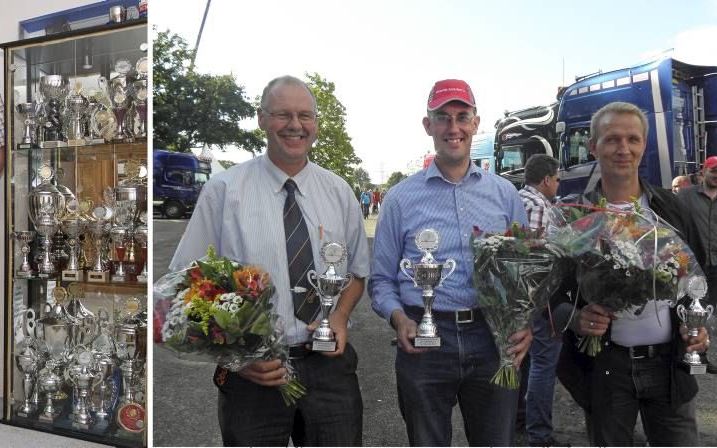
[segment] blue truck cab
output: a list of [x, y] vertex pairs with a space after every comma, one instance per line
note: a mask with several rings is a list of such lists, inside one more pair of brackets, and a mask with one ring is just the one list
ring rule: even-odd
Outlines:
[[590, 124], [591, 116], [604, 105], [616, 101], [628, 102], [636, 105], [646, 114], [649, 125], [646, 150], [639, 167], [639, 175], [654, 185], [670, 189], [673, 177], [698, 171], [706, 158], [717, 153], [717, 67], [690, 65], [669, 57], [664, 57], [658, 60], [636, 66], [588, 76], [567, 87], [561, 96], [555, 129], [559, 136], [557, 156], [560, 160], [561, 184], [558, 193], [561, 197], [573, 193], [581, 193], [593, 187], [600, 177], [599, 166], [589, 152]]
[[192, 212], [199, 196], [202, 187], [209, 179], [211, 172], [210, 162], [201, 160], [191, 153], [181, 153], [163, 150], [153, 150], [153, 203], [155, 211], [168, 218], [175, 219], [183, 218], [186, 214]]

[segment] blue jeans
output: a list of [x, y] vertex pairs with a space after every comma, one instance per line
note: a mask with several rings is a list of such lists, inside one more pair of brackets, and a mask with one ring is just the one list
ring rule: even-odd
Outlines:
[[553, 432], [552, 419], [552, 412], [556, 374], [556, 369], [562, 345], [562, 339], [551, 336], [552, 330], [550, 322], [540, 314], [533, 319], [533, 340], [530, 349], [530, 359], [529, 376], [527, 388], [526, 409], [526, 427], [529, 443], [540, 443], [548, 441], [551, 437]]
[[[498, 355], [491, 333], [481, 314], [477, 312], [477, 318], [473, 323], [459, 324], [447, 319], [436, 319], [442, 346], [420, 354], [410, 355], [397, 348], [396, 369], [399, 405], [407, 430], [410, 446], [450, 446], [452, 438], [451, 414], [454, 406], [458, 401], [462, 414], [468, 443], [472, 446], [504, 446], [513, 445], [515, 419], [518, 395], [516, 390], [508, 390], [489, 383], [498, 368]], [[420, 321], [421, 314], [407, 309], [406, 313], [412, 320]]]

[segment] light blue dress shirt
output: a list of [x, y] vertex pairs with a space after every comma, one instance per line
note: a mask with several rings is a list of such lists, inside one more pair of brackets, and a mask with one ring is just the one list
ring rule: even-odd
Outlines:
[[[283, 322], [287, 335], [287, 341], [290, 345], [308, 341], [310, 336], [305, 324], [294, 316], [287, 260], [283, 214], [286, 193], [283, 187], [289, 177], [271, 162], [265, 154], [214, 176], [203, 188], [195, 210], [170, 264], [170, 271], [181, 269], [205, 255], [209, 244], [214, 245], [220, 255], [240, 262], [261, 266], [269, 273], [276, 288], [276, 294], [272, 299]], [[337, 267], [337, 272], [350, 272], [361, 279], [369, 275], [369, 253], [360, 206], [352, 190], [343, 179], [310, 161], [302, 171], [292, 178], [298, 186], [296, 200], [304, 215], [311, 240], [316, 272], [322, 273], [327, 269], [320, 258], [320, 248], [323, 242], [332, 241], [347, 244], [348, 260]], [[320, 240], [320, 228], [324, 239]]]
[[504, 232], [514, 221], [526, 226], [527, 218], [519, 193], [510, 182], [494, 174], [487, 173], [471, 163], [468, 172], [460, 182], [453, 183], [444, 178], [434, 162], [428, 168], [409, 177], [389, 190], [383, 203], [376, 229], [369, 291], [372, 298], [372, 307], [381, 316], [390, 321], [391, 312], [406, 305], [423, 307], [421, 289], [415, 287], [412, 281], [401, 272], [399, 264], [404, 257], [415, 263], [420, 261], [422, 253], [415, 245], [415, 235], [422, 230], [431, 227], [439, 232], [439, 247], [433, 254], [437, 261], [442, 262], [451, 257], [457, 264], [455, 271], [435, 292], [434, 310], [451, 311], [477, 307], [477, 293], [473, 286], [473, 254], [469, 243], [474, 225], [487, 232]]

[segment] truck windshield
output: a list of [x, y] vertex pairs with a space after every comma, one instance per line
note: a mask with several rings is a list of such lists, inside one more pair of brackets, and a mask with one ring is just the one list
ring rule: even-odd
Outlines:
[[502, 146], [503, 154], [501, 167], [503, 172], [515, 170], [523, 167], [523, 164], [521, 156], [521, 152], [522, 146], [518, 145], [514, 145], [510, 146]]

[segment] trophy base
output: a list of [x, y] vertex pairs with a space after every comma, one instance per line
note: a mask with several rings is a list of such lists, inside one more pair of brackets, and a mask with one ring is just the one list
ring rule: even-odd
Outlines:
[[87, 281], [97, 283], [109, 283], [109, 271], [91, 271], [87, 273]]
[[82, 271], [72, 270], [64, 270], [66, 271], [62, 271], [61, 280], [64, 281], [82, 281], [84, 280], [84, 276]]
[[416, 337], [413, 343], [414, 347], [418, 348], [422, 348], [441, 347], [441, 339], [437, 335], [433, 337]]
[[145, 275], [140, 274], [136, 276], [136, 278], [138, 283], [147, 283], [147, 276]]
[[312, 351], [327, 352], [332, 352], [336, 351], [336, 341], [329, 341], [313, 340], [312, 347]]
[[55, 421], [59, 416], [59, 411], [58, 413], [57, 411], [52, 414], [43, 413], [39, 415], [38, 419], [40, 422], [49, 423], [54, 423]]
[[17, 145], [17, 149], [20, 150], [32, 149], [36, 147], [34, 144], [30, 143], [20, 143]]
[[35, 411], [33, 410], [28, 411], [24, 411], [21, 409], [19, 409], [16, 414], [18, 417], [25, 418], [30, 418], [34, 417]]
[[88, 142], [89, 145], [96, 145], [105, 144], [105, 140], [101, 138], [96, 138], [92, 139], [89, 139]]
[[90, 429], [91, 426], [90, 423], [81, 423], [74, 421], [72, 423], [72, 427], [75, 429], [85, 430], [85, 431]]
[[28, 271], [16, 271], [15, 276], [15, 278], [20, 279], [26, 279], [33, 278], [34, 276], [34, 272]]
[[55, 273], [41, 272], [36, 276], [39, 278], [46, 279], [51, 278], [55, 276]]
[[126, 282], [127, 280], [127, 276], [125, 275], [113, 275], [111, 278], [112, 282]]
[[61, 141], [44, 141], [40, 143], [40, 148], [46, 149], [47, 148], [53, 148], [66, 147], [68, 146], [67, 142]]
[[707, 364], [694, 364], [683, 362], [679, 364], [691, 375], [699, 375], [707, 373]]
[[67, 144], [69, 146], [83, 146], [87, 145], [87, 141], [84, 139], [68, 139]]

